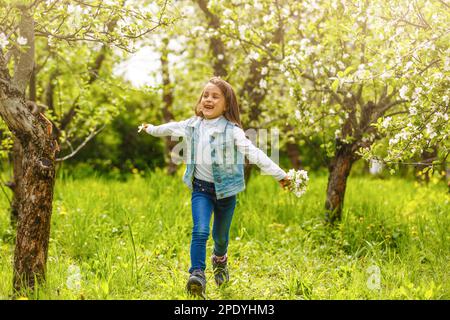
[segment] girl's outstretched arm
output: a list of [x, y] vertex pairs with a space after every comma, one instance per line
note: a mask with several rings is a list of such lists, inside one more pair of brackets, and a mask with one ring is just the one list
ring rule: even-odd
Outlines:
[[[261, 169], [263, 173], [267, 174], [272, 176], [279, 181], [286, 182], [287, 184], [287, 173], [283, 170], [266, 155], [263, 151], [258, 148], [245, 136], [245, 132], [239, 127], [235, 126], [233, 131], [235, 143], [239, 151], [240, 152], [247, 157], [251, 164], [255, 164]], [[280, 183], [283, 187], [285, 186]]]
[[184, 137], [187, 124], [189, 120], [189, 119], [178, 122], [171, 122], [161, 125], [157, 126], [150, 124], [144, 124], [144, 130], [149, 134], [158, 137], [169, 136], [180, 137]]

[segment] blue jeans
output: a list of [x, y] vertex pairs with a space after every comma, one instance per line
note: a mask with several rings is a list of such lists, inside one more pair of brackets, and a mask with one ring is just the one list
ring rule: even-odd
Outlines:
[[217, 200], [215, 193], [214, 184], [194, 178], [193, 183], [193, 189], [191, 201], [192, 205], [192, 212], [193, 224], [192, 237], [190, 249], [191, 261], [191, 265], [189, 272], [198, 269], [205, 270], [206, 266], [205, 262], [206, 258], [206, 243], [209, 237], [210, 229], [210, 222], [213, 211], [214, 217], [212, 235], [214, 242], [214, 254], [218, 256], [226, 255], [229, 241], [229, 232], [236, 203], [236, 195]]

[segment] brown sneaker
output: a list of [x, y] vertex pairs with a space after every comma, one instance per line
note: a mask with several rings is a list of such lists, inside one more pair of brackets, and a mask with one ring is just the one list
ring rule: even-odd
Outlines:
[[220, 286], [225, 283], [229, 281], [229, 274], [227, 264], [227, 256], [226, 256], [221, 260], [217, 259], [217, 258], [214, 254], [211, 259], [213, 268], [215, 281], [218, 286]]
[[197, 270], [192, 271], [188, 280], [186, 288], [188, 292], [189, 293], [195, 296], [200, 296], [204, 298], [205, 298], [206, 283], [206, 279], [204, 271], [200, 269], [195, 269]]

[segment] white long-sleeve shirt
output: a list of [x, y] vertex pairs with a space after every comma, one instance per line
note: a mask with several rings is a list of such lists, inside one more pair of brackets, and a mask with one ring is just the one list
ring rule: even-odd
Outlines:
[[[263, 151], [258, 148], [245, 136], [245, 132], [237, 126], [234, 126], [233, 131], [234, 142], [239, 152], [240, 152], [248, 158], [249, 162], [256, 165], [261, 169], [263, 173], [273, 176], [276, 180], [281, 180], [287, 176], [286, 172], [270, 159]], [[199, 139], [196, 151], [195, 167], [194, 176], [198, 179], [211, 182], [214, 182], [212, 171], [211, 149], [209, 139], [216, 123], [223, 116], [213, 119], [202, 119], [199, 128]], [[146, 130], [147, 133], [157, 137], [166, 136], [184, 137], [186, 134], [186, 127], [190, 119], [178, 122], [171, 122], [159, 126], [149, 125]]]

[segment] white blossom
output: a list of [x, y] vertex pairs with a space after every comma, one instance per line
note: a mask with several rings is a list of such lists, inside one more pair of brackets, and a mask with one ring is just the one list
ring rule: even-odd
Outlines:
[[201, 33], [205, 32], [205, 28], [202, 26], [195, 26], [191, 29], [193, 33]]
[[383, 163], [377, 159], [371, 159], [370, 164], [370, 172], [372, 175], [376, 175], [381, 173], [383, 169]]
[[232, 11], [231, 10], [227, 8], [227, 9], [224, 10], [223, 13], [224, 16], [229, 17], [231, 14], [232, 16]]
[[414, 107], [410, 107], [409, 109], [409, 113], [412, 115], [417, 115], [417, 109]]
[[259, 57], [260, 56], [259, 53], [258, 53], [254, 51], [253, 51], [249, 54], [248, 58], [251, 59], [257, 60]]
[[265, 79], [261, 79], [259, 83], [259, 86], [264, 89], [267, 89], [267, 81]]
[[27, 39], [25, 37], [19, 36], [17, 40], [17, 43], [20, 45], [26, 45], [27, 43]]
[[261, 70], [261, 75], [266, 75], [268, 72], [268, 68], [267, 67], [263, 67]]
[[72, 15], [73, 14], [75, 13], [78, 14], [82, 11], [82, 9], [79, 5], [75, 5], [69, 4], [67, 8], [67, 12]]
[[263, 10], [263, 5], [257, 1], [256, 0], [253, 4], [253, 7], [257, 10]]
[[290, 88], [289, 91], [289, 95], [292, 97], [294, 97], [295, 92], [293, 88]]
[[9, 43], [9, 42], [5, 34], [4, 33], [0, 33], [0, 49], [6, 47]]
[[304, 170], [298, 170], [290, 169], [287, 174], [288, 178], [291, 182], [289, 186], [289, 190], [295, 194], [295, 196], [300, 197], [306, 192], [306, 189], [308, 184], [309, 178], [307, 172]]
[[417, 99], [419, 96], [421, 92], [422, 94], [423, 89], [422, 87], [419, 87], [415, 88], [412, 98], [415, 99]]
[[389, 145], [391, 146], [397, 144], [399, 140], [397, 137], [393, 137], [395, 138], [391, 138], [389, 141]]
[[245, 38], [245, 34], [247, 27], [245, 25], [241, 25], [238, 27], [239, 33], [241, 38]]
[[341, 130], [339, 129], [337, 129], [334, 134], [335, 134], [335, 138], [338, 138], [340, 136], [341, 132]]
[[392, 119], [392, 117], [387, 117], [383, 119], [382, 123], [382, 127], [386, 129], [387, 129]]
[[55, 44], [55, 38], [53, 36], [49, 35], [47, 38], [48, 44], [49, 47], [53, 47]]
[[437, 134], [434, 130], [432, 126], [431, 127], [430, 123], [427, 123], [426, 128], [426, 133], [428, 134], [431, 139], [435, 137]]
[[405, 94], [408, 92], [408, 87], [405, 85], [404, 85], [400, 88], [399, 93], [400, 97], [403, 99], [407, 100], [408, 98], [409, 97]]
[[413, 63], [412, 61], [408, 61], [405, 65], [404, 69], [402, 70], [405, 72], [407, 72], [413, 64]]

